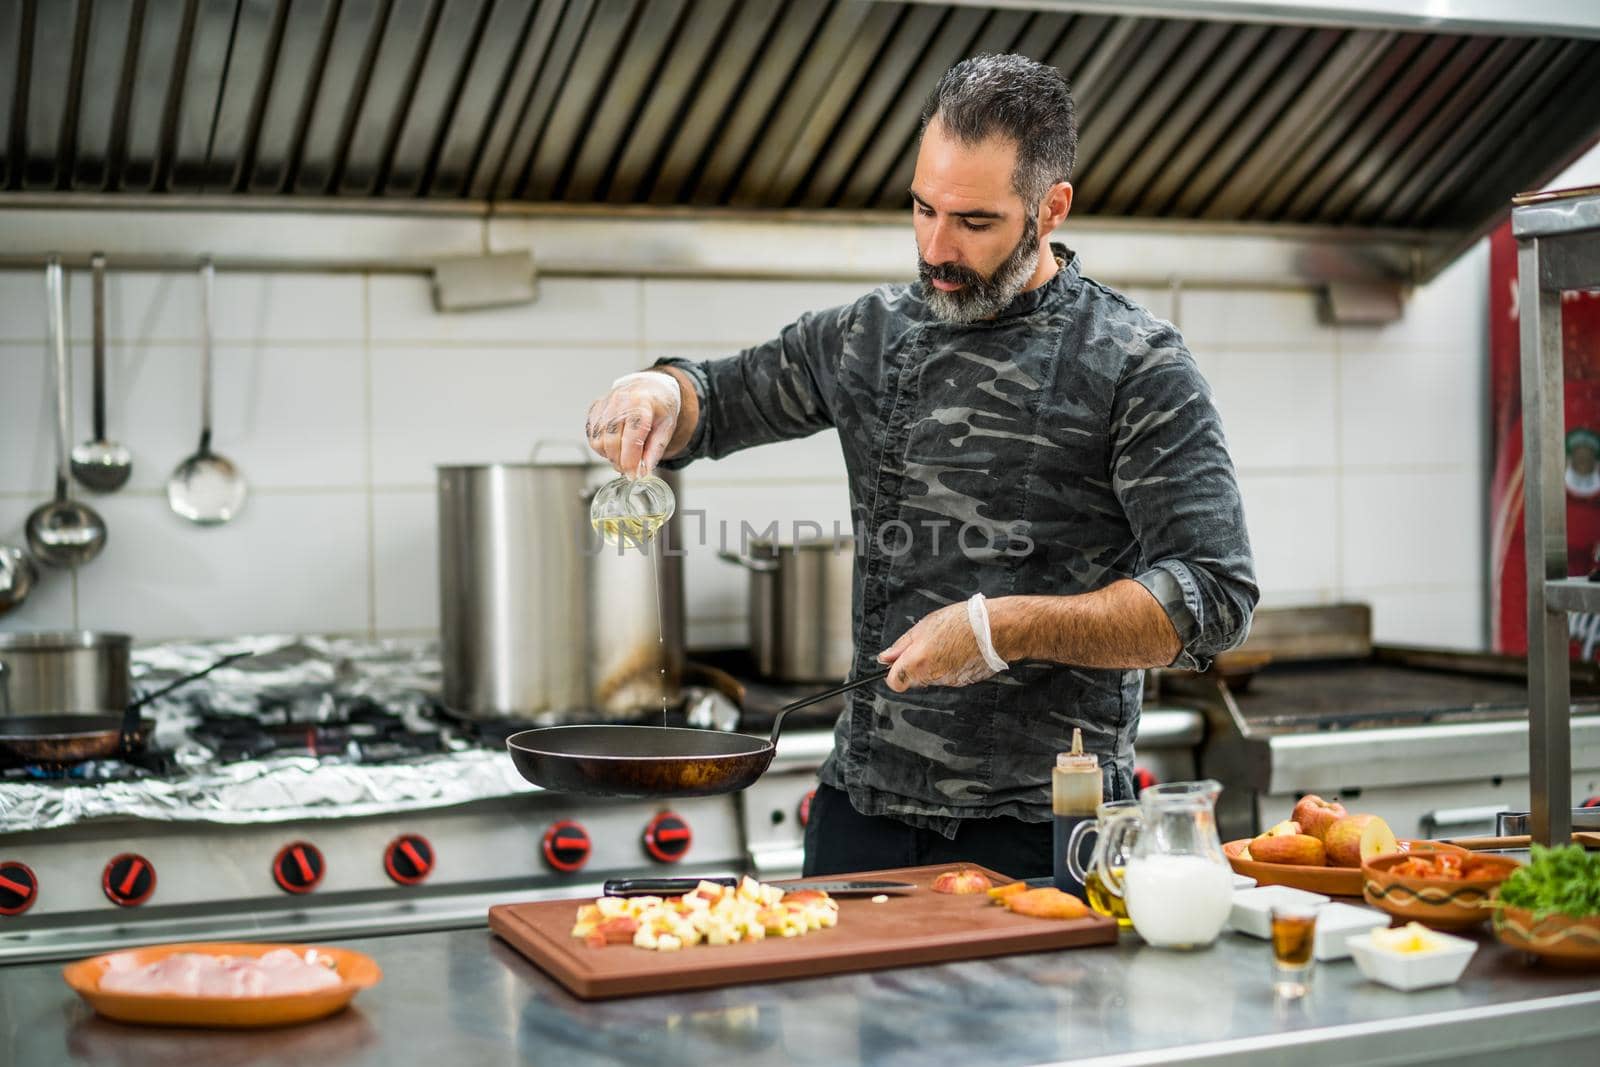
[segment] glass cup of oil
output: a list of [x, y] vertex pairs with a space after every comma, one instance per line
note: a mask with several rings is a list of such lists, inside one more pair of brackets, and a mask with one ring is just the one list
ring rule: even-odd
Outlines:
[[[1068, 860], [1074, 875], [1084, 886], [1086, 901], [1096, 913], [1116, 920], [1119, 929], [1132, 929], [1123, 893], [1108, 886], [1106, 872], [1120, 884], [1127, 862], [1124, 846], [1113, 846], [1116, 854], [1104, 855], [1111, 838], [1106, 829], [1119, 817], [1128, 813], [1137, 813], [1141, 808], [1138, 800], [1124, 799], [1103, 802], [1098, 805], [1095, 819], [1081, 822], [1074, 827], [1067, 849]], [[1090, 834], [1096, 836], [1091, 858], [1086, 866], [1082, 861], [1083, 839]]]
[[590, 506], [590, 524], [611, 545], [621, 547], [644, 547], [671, 517], [675, 509], [675, 496], [667, 482], [652, 474], [633, 478], [620, 476], [604, 484], [596, 491]]

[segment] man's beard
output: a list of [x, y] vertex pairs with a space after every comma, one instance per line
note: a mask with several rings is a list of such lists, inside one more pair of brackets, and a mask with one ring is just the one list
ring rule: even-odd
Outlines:
[[[953, 264], [930, 265], [918, 252], [919, 273], [927, 305], [937, 318], [949, 323], [964, 324], [994, 317], [1018, 295], [1036, 270], [1038, 262], [1038, 222], [1031, 216], [1025, 219], [1021, 239], [1004, 261], [988, 277], [973, 269]], [[933, 280], [957, 283], [963, 287], [953, 291], [942, 291], [931, 284]]]

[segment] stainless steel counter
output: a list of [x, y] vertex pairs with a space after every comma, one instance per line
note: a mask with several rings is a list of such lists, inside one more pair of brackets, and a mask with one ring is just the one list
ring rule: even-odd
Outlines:
[[353, 1009], [323, 1022], [258, 1034], [130, 1028], [96, 1018], [62, 983], [58, 965], [0, 967], [0, 1065], [97, 1064], [134, 1067], [174, 1064], [468, 1065], [640, 1063], [658, 1067], [718, 1064], [982, 1064], [987, 1067], [1064, 1062], [1125, 1065], [1156, 1063], [1256, 1065], [1293, 1063], [1297, 1067], [1447, 1062], [1453, 1065], [1593, 1063], [1600, 1035], [1600, 975], [1532, 965], [1488, 937], [1457, 986], [1405, 994], [1365, 982], [1350, 961], [1320, 965], [1312, 997], [1290, 1004], [1274, 1003], [1268, 986], [1269, 950], [1265, 943], [1228, 933], [1208, 951], [1184, 954], [1147, 948], [1130, 934], [1117, 946], [598, 1003], [577, 1002], [484, 929], [414, 934], [340, 942], [372, 955], [385, 970], [384, 982], [359, 996]]

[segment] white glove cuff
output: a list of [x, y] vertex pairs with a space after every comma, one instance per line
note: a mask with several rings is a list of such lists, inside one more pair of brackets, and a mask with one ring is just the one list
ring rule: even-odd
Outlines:
[[615, 389], [625, 383], [646, 378], [655, 379], [664, 379], [672, 385], [678, 411], [682, 406], [682, 386], [678, 379], [675, 375], [663, 371], [649, 370], [628, 373], [614, 380], [610, 388]]
[[981, 655], [988, 666], [997, 673], [1007, 670], [1009, 665], [997, 653], [993, 644], [990, 623], [984, 596], [980, 593], [976, 593], [967, 602], [967, 611], [969, 622], [975, 637]]

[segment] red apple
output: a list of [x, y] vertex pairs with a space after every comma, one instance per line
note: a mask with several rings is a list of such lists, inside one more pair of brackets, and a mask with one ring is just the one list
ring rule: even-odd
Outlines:
[[1302, 832], [1325, 842], [1327, 829], [1339, 819], [1345, 817], [1348, 813], [1344, 806], [1336, 801], [1326, 801], [1316, 794], [1308, 794], [1300, 799], [1295, 806], [1291, 818], [1300, 824]]
[[1355, 814], [1340, 818], [1327, 828], [1324, 842], [1329, 862], [1335, 866], [1359, 868], [1364, 861], [1372, 857], [1399, 850], [1395, 836], [1384, 820], [1372, 814]]
[[946, 894], [963, 895], [985, 893], [991, 888], [992, 883], [983, 873], [970, 868], [961, 868], [938, 873], [931, 886], [932, 891]]

